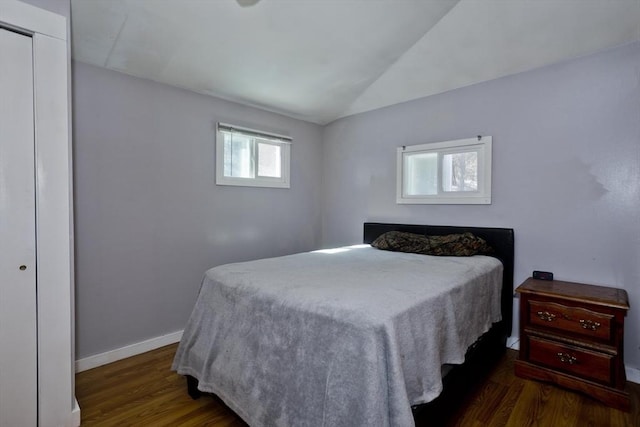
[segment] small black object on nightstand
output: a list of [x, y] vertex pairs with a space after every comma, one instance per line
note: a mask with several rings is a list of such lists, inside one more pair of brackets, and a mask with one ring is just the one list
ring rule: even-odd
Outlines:
[[532, 275], [534, 279], [541, 280], [545, 280], [552, 281], [553, 279], [553, 274], [552, 272], [540, 271], [533, 271]]

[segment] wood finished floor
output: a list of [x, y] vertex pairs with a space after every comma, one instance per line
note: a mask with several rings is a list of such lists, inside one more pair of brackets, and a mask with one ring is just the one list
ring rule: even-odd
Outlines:
[[[186, 381], [169, 369], [177, 345], [171, 345], [147, 353], [77, 374], [76, 379], [76, 395], [81, 408], [82, 426], [204, 426], [239, 427], [247, 425], [219, 400], [206, 395], [194, 401], [186, 394]], [[513, 362], [518, 353], [509, 349], [498, 365], [481, 381], [475, 383], [459, 401], [449, 404], [442, 412], [421, 414], [417, 419], [417, 426], [468, 427], [492, 426], [585, 427], [617, 426], [640, 427], [640, 385], [632, 383], [627, 384], [632, 396], [631, 413], [625, 413], [605, 406], [585, 396], [542, 383], [521, 379], [513, 375]]]

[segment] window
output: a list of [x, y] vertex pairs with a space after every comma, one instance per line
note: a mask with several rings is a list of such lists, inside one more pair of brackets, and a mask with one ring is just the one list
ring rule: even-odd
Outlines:
[[290, 137], [219, 123], [217, 127], [216, 146], [216, 184], [224, 185], [289, 188], [289, 166], [291, 141]]
[[404, 204], [491, 204], [491, 158], [492, 136], [480, 136], [476, 138], [401, 147], [397, 149], [397, 203]]

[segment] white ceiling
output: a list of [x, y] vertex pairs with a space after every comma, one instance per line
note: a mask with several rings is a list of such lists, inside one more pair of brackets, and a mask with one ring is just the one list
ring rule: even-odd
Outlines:
[[395, 104], [546, 65], [640, 39], [640, 0], [261, 0], [253, 6], [249, 0], [72, 0], [72, 33], [73, 55], [76, 60], [277, 112], [323, 125], [338, 118]]

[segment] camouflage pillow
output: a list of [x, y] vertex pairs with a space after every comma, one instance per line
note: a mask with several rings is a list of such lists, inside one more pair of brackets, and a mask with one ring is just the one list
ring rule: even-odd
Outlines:
[[492, 253], [493, 249], [487, 244], [485, 240], [474, 235], [468, 232], [460, 234], [455, 234], [432, 236], [428, 236], [411, 233], [395, 231], [390, 231], [379, 236], [371, 245], [376, 248], [384, 250], [440, 256], [470, 256], [478, 254], [483, 254]]

